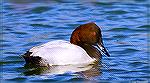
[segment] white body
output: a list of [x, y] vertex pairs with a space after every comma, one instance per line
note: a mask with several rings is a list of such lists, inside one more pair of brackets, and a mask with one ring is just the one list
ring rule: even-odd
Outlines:
[[44, 60], [50, 65], [62, 65], [77, 64], [89, 64], [95, 61], [95, 59], [91, 58], [84, 49], [79, 46], [72, 44], [70, 42], [62, 40], [54, 40], [56, 41], [52, 41], [39, 46], [34, 47], [29, 50], [31, 52], [32, 52], [31, 56], [38, 56], [42, 58]]

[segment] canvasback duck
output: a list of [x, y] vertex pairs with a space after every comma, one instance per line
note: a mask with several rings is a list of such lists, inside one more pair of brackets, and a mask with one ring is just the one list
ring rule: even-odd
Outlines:
[[25, 58], [26, 64], [29, 64], [39, 66], [44, 66], [61, 65], [69, 65], [84, 64], [88, 64], [92, 63], [101, 59], [101, 55], [104, 54], [108, 56], [110, 56], [106, 49], [105, 48], [103, 44], [101, 32], [100, 28], [94, 23], [93, 22], [85, 24], [84, 24], [77, 27], [73, 32], [70, 39], [70, 42], [62, 40], [58, 40], [47, 42], [49, 43], [41, 44], [43, 45], [33, 47], [23, 55], [24, 60]]

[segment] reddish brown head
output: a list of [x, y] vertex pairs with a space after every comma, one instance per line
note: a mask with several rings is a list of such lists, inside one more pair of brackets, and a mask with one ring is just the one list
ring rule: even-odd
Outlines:
[[[98, 49], [100, 49], [102, 53], [107, 54], [105, 55], [110, 56], [103, 45], [102, 37], [100, 28], [94, 23], [92, 22], [90, 23], [84, 24], [77, 27], [73, 32], [71, 36], [70, 42], [73, 44], [80, 46], [86, 50], [88, 49], [89, 50], [93, 50], [98, 51]], [[95, 46], [98, 48], [97, 50], [95, 47]], [[85, 48], [88, 47], [90, 48]]]

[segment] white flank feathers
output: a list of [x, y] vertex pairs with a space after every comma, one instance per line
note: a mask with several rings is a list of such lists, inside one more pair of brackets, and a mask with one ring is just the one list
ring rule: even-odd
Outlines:
[[43, 44], [39, 46], [34, 47], [29, 50], [30, 52], [34, 52], [30, 55], [33, 56], [38, 56], [42, 58], [44, 60], [50, 65], [62, 65], [77, 64], [87, 64], [91, 63], [95, 61], [95, 59], [93, 59], [88, 55], [84, 49], [79, 46], [72, 44], [70, 42], [62, 40], [56, 40], [54, 41], [53, 41]]

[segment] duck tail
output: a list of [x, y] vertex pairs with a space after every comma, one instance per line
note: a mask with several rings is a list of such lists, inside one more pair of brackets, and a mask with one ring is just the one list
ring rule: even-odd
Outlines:
[[50, 65], [45, 61], [45, 60], [38, 56], [31, 56], [32, 52], [27, 51], [24, 55], [21, 56], [25, 59], [26, 64], [25, 65], [25, 66], [32, 67], [46, 67]]

